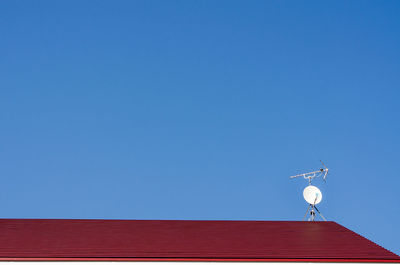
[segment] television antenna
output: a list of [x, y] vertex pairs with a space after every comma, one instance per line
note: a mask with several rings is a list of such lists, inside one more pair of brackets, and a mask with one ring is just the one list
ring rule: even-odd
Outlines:
[[323, 167], [322, 167], [318, 170], [306, 173], [290, 176], [291, 179], [299, 177], [304, 177], [304, 179], [308, 179], [309, 185], [311, 185], [312, 180], [317, 177], [321, 177], [322, 176], [324, 181], [326, 182], [326, 178], [329, 170], [321, 160], [320, 161], [321, 163]]
[[308, 180], [308, 185], [303, 191], [303, 196], [305, 200], [309, 205], [305, 215], [303, 216], [303, 222], [309, 213], [310, 215], [307, 221], [314, 221], [316, 216], [316, 212], [321, 216], [324, 221], [326, 221], [325, 217], [324, 217], [316, 206], [318, 204], [322, 201], [322, 194], [319, 188], [315, 186], [311, 185], [313, 179], [321, 176], [326, 183], [326, 178], [329, 170], [321, 160], [320, 161], [323, 167], [318, 170], [306, 173], [290, 176], [290, 179], [301, 177]]

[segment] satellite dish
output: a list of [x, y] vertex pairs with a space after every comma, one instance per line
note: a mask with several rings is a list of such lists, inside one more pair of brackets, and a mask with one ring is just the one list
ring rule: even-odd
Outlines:
[[320, 203], [322, 199], [322, 194], [320, 190], [315, 186], [310, 185], [306, 187], [303, 192], [303, 196], [307, 203], [308, 203], [311, 205], [315, 205]]
[[315, 209], [325, 222], [326, 220], [325, 218], [318, 209], [316, 205], [317, 204], [319, 204], [322, 200], [322, 194], [320, 190], [316, 186], [312, 186], [311, 183], [314, 178], [323, 176], [322, 177], [325, 182], [329, 170], [322, 161], [320, 161], [323, 167], [322, 167], [318, 170], [306, 173], [295, 175], [290, 177], [291, 179], [301, 177], [308, 180], [309, 186], [306, 187], [303, 192], [303, 196], [305, 200], [309, 205], [306, 213], [303, 219], [304, 221], [309, 212], [310, 215], [308, 220], [310, 221], [314, 221], [316, 216], [316, 214]]

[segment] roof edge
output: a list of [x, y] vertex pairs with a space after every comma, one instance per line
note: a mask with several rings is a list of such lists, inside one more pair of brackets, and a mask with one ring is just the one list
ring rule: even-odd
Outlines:
[[27, 258], [14, 258], [0, 257], [0, 261], [122, 261], [151, 262], [217, 262], [298, 262], [333, 263], [337, 262], [342, 263], [400, 263], [400, 259], [331, 259], [327, 258], [327, 259], [322, 258], [320, 259], [284, 259], [244, 258], [116, 258], [112, 257], [92, 258], [83, 257], [81, 258]]

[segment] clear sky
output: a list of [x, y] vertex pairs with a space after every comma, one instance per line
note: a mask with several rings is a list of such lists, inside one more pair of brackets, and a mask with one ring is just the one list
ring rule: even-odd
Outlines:
[[307, 208], [301, 192], [307, 184], [303, 179], [289, 180], [290, 175], [318, 169], [321, 158], [331, 170], [327, 183], [316, 181], [325, 196], [319, 208], [326, 217], [355, 231], [400, 255], [400, 177], [398, 168], [400, 156], [400, 1], [81, 1], [9, 1], [0, 1], [0, 218], [182, 219], [253, 220], [301, 220]]

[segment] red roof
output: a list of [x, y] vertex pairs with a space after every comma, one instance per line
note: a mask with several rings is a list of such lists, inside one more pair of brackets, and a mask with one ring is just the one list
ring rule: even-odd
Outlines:
[[228, 261], [325, 261], [350, 262], [400, 262], [400, 257], [357, 234], [334, 222], [267, 221], [197, 221], [147, 220], [60, 220], [38, 219], [0, 219], [0, 260], [156, 260], [169, 261], [174, 260], [199, 261], [203, 260]]

